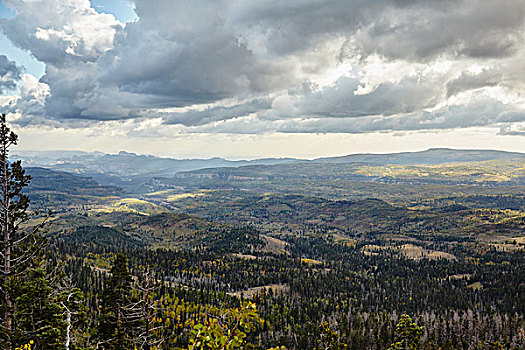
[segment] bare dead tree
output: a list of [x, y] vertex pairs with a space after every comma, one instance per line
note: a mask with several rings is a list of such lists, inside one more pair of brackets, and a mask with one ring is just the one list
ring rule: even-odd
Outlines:
[[74, 321], [79, 320], [81, 321], [86, 315], [85, 311], [84, 298], [83, 294], [80, 289], [76, 287], [69, 275], [68, 277], [63, 279], [60, 288], [57, 292], [57, 294], [61, 300], [60, 304], [64, 310], [66, 325], [66, 337], [64, 343], [66, 350], [69, 350], [72, 342], [75, 341], [74, 330], [73, 328], [77, 322]]
[[155, 314], [158, 308], [154, 300], [154, 292], [160, 288], [160, 286], [156, 279], [155, 273], [149, 270], [145, 270], [138, 283], [136, 288], [142, 296], [139, 305], [141, 316], [144, 321], [142, 330], [137, 336], [139, 348], [145, 350], [149, 350], [153, 348], [158, 348], [163, 342], [165, 340], [154, 333], [163, 327], [160, 326], [155, 326]]

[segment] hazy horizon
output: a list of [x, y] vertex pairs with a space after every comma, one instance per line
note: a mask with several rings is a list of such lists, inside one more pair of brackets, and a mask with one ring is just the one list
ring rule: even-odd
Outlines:
[[256, 157], [234, 158], [230, 158], [226, 156], [218, 155], [207, 157], [190, 156], [178, 155], [156, 154], [135, 152], [131, 152], [127, 150], [122, 150], [115, 152], [106, 152], [98, 150], [90, 151], [70, 149], [70, 150], [57, 149], [53, 150], [34, 150], [13, 148], [12, 155], [45, 154], [65, 153], [64, 155], [77, 153], [82, 154], [100, 154], [117, 155], [121, 153], [128, 153], [140, 156], [151, 156], [161, 158], [168, 158], [178, 160], [202, 160], [218, 158], [231, 161], [248, 160], [246, 161], [265, 159], [265, 158], [274, 159], [285, 159], [308, 160], [313, 160], [317, 159], [356, 155], [390, 155], [412, 153], [419, 153], [434, 150], [468, 151], [492, 151], [514, 153], [519, 153], [525, 155], [525, 152], [512, 151], [496, 149], [474, 148], [457, 148], [435, 147], [425, 149], [394, 152], [367, 152], [349, 153], [328, 155], [328, 156], [304, 158], [296, 157]]
[[184, 1], [104, 0], [0, 0], [0, 111], [7, 113], [9, 121], [21, 137], [20, 149], [76, 149], [114, 153], [122, 149], [140, 153], [184, 157], [212, 157], [217, 155], [229, 158], [291, 157], [310, 158], [356, 153], [382, 153], [421, 150], [435, 147], [496, 149], [525, 152], [525, 5], [524, 1], [464, 0], [455, 2], [415, 1], [296, 1], [282, 2], [218, 1], [190, 2]]

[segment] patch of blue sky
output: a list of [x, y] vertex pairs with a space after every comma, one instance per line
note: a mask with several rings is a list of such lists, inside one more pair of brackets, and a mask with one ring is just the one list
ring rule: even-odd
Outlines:
[[125, 23], [134, 21], [137, 17], [137, 16], [134, 10], [134, 5], [131, 1], [127, 0], [90, 0], [92, 6], [97, 12], [102, 13], [106, 13], [111, 14], [120, 21]]
[[25, 50], [19, 48], [13, 45], [9, 39], [2, 34], [0, 37], [0, 55], [6, 55], [10, 60], [15, 61], [18, 65], [23, 67], [26, 72], [31, 74], [38, 78], [39, 78], [44, 74], [45, 70], [45, 64], [39, 61], [31, 55], [31, 53]]
[[15, 16], [16, 14], [16, 12], [12, 10], [5, 6], [1, 0], [0, 1], [0, 18], [11, 18]]

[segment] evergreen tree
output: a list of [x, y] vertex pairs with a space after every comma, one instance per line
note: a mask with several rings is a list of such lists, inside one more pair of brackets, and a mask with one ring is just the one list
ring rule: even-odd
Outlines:
[[39, 267], [30, 269], [17, 290], [16, 307], [14, 314], [14, 318], [16, 325], [15, 340], [17, 344], [24, 344], [33, 340], [37, 349], [63, 349], [65, 340], [66, 328], [66, 324], [63, 316], [64, 312], [64, 307], [60, 305], [55, 294], [47, 278], [45, 269]]
[[139, 302], [132, 296], [132, 285], [133, 279], [128, 269], [126, 256], [120, 253], [116, 257], [114, 264], [111, 270], [111, 276], [102, 294], [97, 335], [101, 346], [105, 349], [133, 349], [136, 334], [140, 328], [142, 317], [140, 310], [136, 307]]
[[[0, 202], [0, 225], [2, 232], [0, 238], [0, 295], [0, 315], [1, 319], [0, 342], [5, 349], [9, 350], [14, 348], [14, 338], [34, 330], [22, 328], [28, 326], [23, 319], [19, 320], [15, 319], [22, 315], [20, 310], [25, 310], [28, 305], [16, 305], [29, 299], [24, 298], [25, 293], [33, 294], [33, 289], [45, 288], [46, 284], [45, 277], [40, 276], [36, 282], [31, 279], [37, 271], [32, 268], [36, 268], [41, 260], [38, 256], [47, 241], [39, 235], [39, 231], [45, 223], [44, 219], [41, 224], [30, 229], [21, 227], [32, 217], [29, 208], [30, 198], [23, 192], [25, 187], [30, 183], [31, 176], [26, 174], [19, 161], [12, 162], [8, 160], [10, 147], [17, 144], [18, 136], [7, 127], [6, 115], [2, 114], [0, 118]], [[33, 325], [43, 320], [35, 318], [43, 315], [35, 315]], [[27, 282], [33, 282], [42, 284], [23, 285]]]
[[394, 343], [390, 346], [388, 350], [417, 350], [420, 342], [423, 331], [423, 327], [418, 326], [412, 319], [410, 316], [406, 314], [401, 315], [401, 319], [396, 326]]

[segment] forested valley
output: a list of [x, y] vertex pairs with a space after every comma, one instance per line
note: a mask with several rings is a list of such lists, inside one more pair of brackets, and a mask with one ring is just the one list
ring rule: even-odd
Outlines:
[[[8, 149], [18, 141], [3, 117], [0, 129], [0, 173], [2, 181], [1, 322], [0, 339], [3, 349], [395, 349], [525, 349], [525, 198], [523, 194], [523, 159], [491, 163], [468, 162], [448, 168], [449, 176], [434, 166], [435, 180], [413, 180], [401, 166], [387, 177], [378, 174], [382, 170], [365, 165], [312, 165], [311, 174], [305, 174], [309, 165], [235, 168], [226, 176], [223, 169], [196, 171], [170, 178], [154, 178], [134, 191], [99, 184], [91, 178], [48, 169], [26, 168], [9, 158]], [[493, 169], [505, 170], [510, 181], [494, 181]], [[478, 179], [474, 185], [466, 182], [468, 170]], [[332, 166], [333, 177], [316, 176], [327, 172]], [[423, 170], [423, 165], [411, 169], [412, 173]]]

